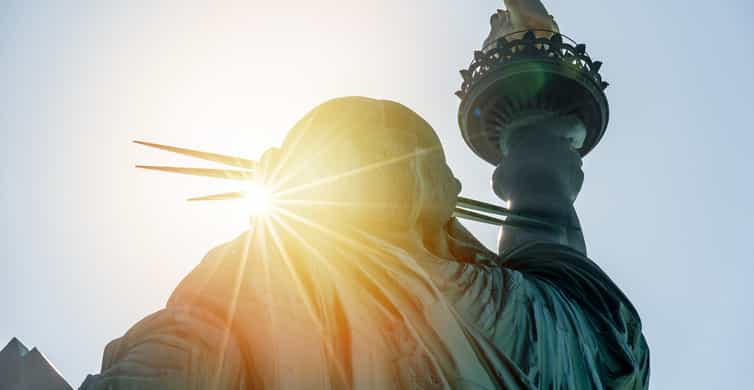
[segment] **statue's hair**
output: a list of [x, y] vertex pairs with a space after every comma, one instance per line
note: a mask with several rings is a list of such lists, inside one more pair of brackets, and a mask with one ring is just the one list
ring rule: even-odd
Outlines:
[[352, 138], [372, 135], [366, 131], [397, 131], [416, 133], [420, 132], [424, 135], [429, 135], [428, 144], [439, 144], [439, 140], [429, 124], [423, 118], [407, 107], [397, 102], [386, 100], [379, 100], [363, 97], [341, 97], [324, 102], [312, 110], [295, 125], [288, 134], [283, 144], [283, 149], [294, 148], [298, 145], [306, 145], [310, 146], [330, 143], [347, 137]]
[[[422, 162], [427, 158], [439, 158], [445, 163], [439, 138], [429, 124], [412, 110], [396, 102], [358, 97], [345, 97], [328, 101], [313, 109], [292, 128], [279, 151], [263, 159], [274, 159], [276, 175], [283, 183], [282, 192], [293, 198], [320, 201], [342, 206], [346, 214], [378, 224], [391, 223], [414, 224], [422, 208], [422, 192], [431, 186], [425, 179], [427, 169], [421, 169]], [[336, 209], [327, 207], [330, 216]]]

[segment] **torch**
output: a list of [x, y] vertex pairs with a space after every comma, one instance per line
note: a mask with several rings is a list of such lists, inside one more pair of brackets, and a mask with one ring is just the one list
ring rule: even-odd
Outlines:
[[602, 80], [599, 72], [602, 62], [591, 60], [584, 44], [578, 44], [561, 33], [553, 18], [539, 0], [505, 0], [507, 10], [499, 10], [491, 17], [491, 32], [467, 69], [461, 70], [463, 80], [460, 90], [456, 94], [461, 100], [457, 119], [464, 139], [475, 154], [496, 167], [492, 178], [493, 190], [507, 205], [508, 212], [548, 223], [537, 225], [502, 225], [498, 243], [501, 254], [527, 242], [536, 241], [556, 242], [586, 253], [583, 236], [573, 204], [582, 184], [581, 158], [594, 148], [605, 133], [609, 116], [608, 103], [604, 91], [608, 84]]

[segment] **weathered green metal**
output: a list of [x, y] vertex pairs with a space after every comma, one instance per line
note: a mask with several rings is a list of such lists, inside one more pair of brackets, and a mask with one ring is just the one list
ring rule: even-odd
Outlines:
[[468, 68], [461, 71], [463, 82], [457, 94], [462, 100], [457, 117], [465, 141], [476, 154], [496, 166], [502, 156], [499, 145], [500, 138], [510, 124], [520, 116], [533, 111], [547, 112], [553, 115], [575, 115], [584, 123], [587, 133], [583, 143], [577, 147], [583, 157], [600, 141], [607, 127], [609, 116], [608, 102], [603, 90], [608, 86], [599, 73], [602, 63], [591, 59], [587, 53], [585, 45], [576, 43], [555, 31], [543, 36], [539, 30], [529, 30], [519, 38], [511, 39], [516, 33], [498, 39], [483, 50], [474, 52], [474, 59]]

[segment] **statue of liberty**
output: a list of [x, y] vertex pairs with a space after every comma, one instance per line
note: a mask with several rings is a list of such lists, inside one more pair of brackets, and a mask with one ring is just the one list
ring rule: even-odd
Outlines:
[[[410, 109], [395, 102], [350, 96], [329, 101], [308, 112], [290, 131], [280, 148], [271, 149], [256, 163], [238, 159], [229, 163], [254, 170], [223, 172], [227, 176], [240, 175], [265, 184], [274, 192], [273, 211], [253, 218], [248, 231], [209, 252], [199, 265], [176, 287], [165, 308], [143, 319], [106, 347], [100, 374], [89, 376], [80, 389], [306, 389], [315, 388], [590, 389], [647, 389], [650, 357], [636, 310], [615, 284], [586, 254], [580, 231], [571, 219], [564, 235], [549, 234], [534, 220], [516, 227], [498, 255], [482, 246], [455, 217], [476, 215], [457, 208], [461, 186], [446, 163], [441, 143], [430, 125]], [[533, 198], [526, 207], [561, 208], [568, 214], [583, 179], [579, 154], [572, 148], [548, 147], [541, 136], [523, 134], [514, 138], [521, 151], [535, 144], [548, 150], [559, 163], [547, 165], [524, 159], [514, 160], [522, 167], [506, 171], [506, 183], [524, 183], [532, 177], [539, 181], [536, 189], [566, 196]], [[220, 194], [199, 199], [224, 199], [234, 194]]]

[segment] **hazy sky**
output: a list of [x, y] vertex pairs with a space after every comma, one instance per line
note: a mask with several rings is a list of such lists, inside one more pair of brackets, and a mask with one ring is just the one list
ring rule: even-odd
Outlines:
[[[138, 147], [129, 141], [141, 139], [255, 157], [278, 142], [298, 118], [321, 101], [343, 95], [363, 95], [400, 101], [424, 116], [438, 130], [465, 195], [494, 202], [488, 182], [492, 169], [467, 150], [456, 124], [458, 75], [487, 34], [489, 16], [502, 1], [421, 0], [196, 2], [0, 1], [0, 142], [3, 146], [1, 207], [0, 345], [14, 336], [40, 348], [74, 386], [99, 369], [103, 347], [141, 318], [162, 307], [173, 288], [212, 247], [236, 236], [247, 220], [233, 205], [187, 205], [186, 197], [235, 189], [231, 183], [137, 171], [134, 163], [196, 163]], [[547, 0], [564, 33], [586, 44], [593, 58], [603, 60], [612, 120], [603, 142], [585, 159], [586, 182], [577, 204], [591, 254], [637, 306], [651, 350], [653, 389], [739, 388], [754, 383], [754, 307], [750, 282], [754, 277], [752, 182], [754, 131], [749, 118], [754, 110], [754, 3], [748, 0], [694, 1], [685, 0], [581, 1]], [[472, 225], [479, 237], [494, 248], [496, 232], [492, 227]]]

